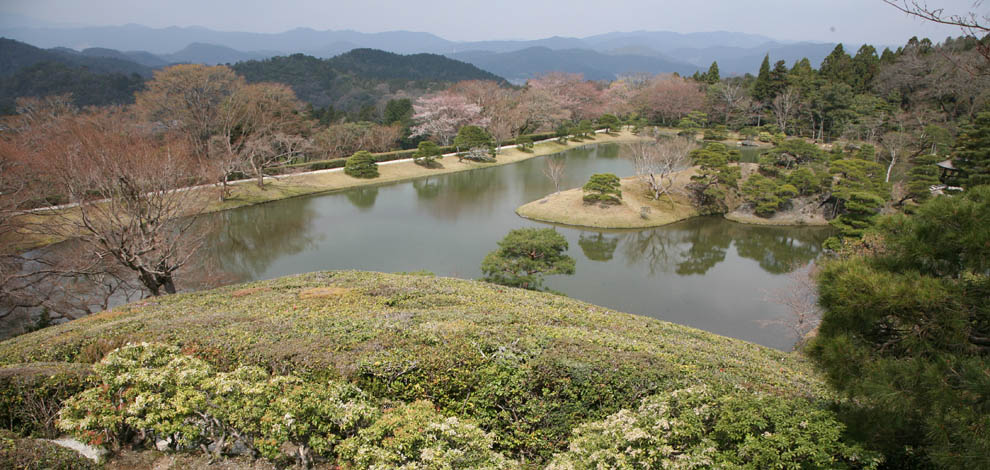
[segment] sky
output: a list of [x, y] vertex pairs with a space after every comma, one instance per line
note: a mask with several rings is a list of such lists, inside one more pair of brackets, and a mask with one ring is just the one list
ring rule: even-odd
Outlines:
[[[36, 20], [72, 25], [115, 25], [133, 23], [154, 27], [181, 26], [201, 26], [222, 31], [280, 32], [299, 27], [327, 30], [349, 29], [364, 32], [400, 30], [429, 32], [450, 40], [534, 39], [555, 36], [582, 37], [608, 32], [638, 30], [688, 32], [728, 31], [758, 34], [781, 40], [899, 45], [913, 36], [929, 37], [937, 41], [960, 33], [957, 28], [934, 25], [906, 15], [879, 0], [546, 0], [277, 0], [0, 0], [0, 18], [7, 16], [5, 23]], [[990, 4], [971, 0], [930, 0], [929, 6], [943, 8], [950, 13], [990, 13]]]

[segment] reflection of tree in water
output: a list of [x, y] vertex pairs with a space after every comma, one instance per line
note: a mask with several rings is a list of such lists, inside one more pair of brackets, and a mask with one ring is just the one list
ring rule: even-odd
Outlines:
[[619, 241], [619, 237], [607, 237], [602, 233], [589, 233], [581, 232], [578, 243], [584, 254], [590, 260], [604, 262], [611, 260]]
[[434, 199], [441, 193], [441, 184], [430, 177], [426, 178], [424, 178], [413, 180], [412, 183], [413, 187], [416, 192], [418, 197], [425, 200]]
[[726, 259], [729, 247], [734, 243], [740, 257], [756, 260], [765, 271], [774, 274], [783, 274], [816, 258], [820, 252], [820, 245], [830, 232], [819, 228], [760, 227], [737, 224], [713, 218], [699, 218], [662, 228], [627, 233], [621, 236], [622, 251], [630, 264], [645, 263], [652, 276], [658, 272], [674, 272], [680, 275], [702, 275]]
[[376, 186], [371, 187], [362, 187], [349, 190], [345, 192], [347, 198], [358, 210], [366, 211], [372, 208], [376, 201], [380, 189]]
[[300, 198], [273, 204], [265, 204], [203, 216], [203, 223], [215, 225], [205, 243], [204, 256], [200, 263], [214, 263], [224, 272], [241, 280], [258, 278], [279, 257], [297, 253], [312, 245], [315, 238], [307, 225], [317, 216], [309, 198]]
[[733, 240], [731, 232], [724, 222], [716, 223], [709, 219], [700, 219], [707, 223], [699, 223], [689, 224], [684, 233], [683, 240], [690, 240], [691, 244], [690, 248], [681, 252], [679, 257], [683, 260], [678, 263], [675, 272], [681, 275], [702, 275], [721, 262], [725, 260], [727, 251]]
[[736, 250], [741, 257], [756, 260], [762, 269], [772, 274], [783, 274], [791, 272], [796, 268], [805, 265], [816, 258], [821, 250], [821, 244], [829, 234], [829, 230], [770, 227], [746, 227], [745, 233], [735, 237]]
[[623, 251], [629, 264], [635, 264], [643, 261], [647, 266], [652, 276], [659, 272], [668, 272], [674, 255], [674, 248], [678, 245], [677, 236], [678, 231], [662, 228], [628, 233], [623, 236], [622, 245]]
[[499, 199], [498, 192], [506, 190], [506, 184], [502, 177], [505, 173], [497, 172], [498, 168], [492, 168], [479, 170], [453, 173], [432, 178], [427, 183], [420, 180], [413, 180], [413, 188], [417, 191], [418, 199], [431, 214], [439, 219], [452, 220], [458, 219], [462, 211], [481, 212], [491, 211]]

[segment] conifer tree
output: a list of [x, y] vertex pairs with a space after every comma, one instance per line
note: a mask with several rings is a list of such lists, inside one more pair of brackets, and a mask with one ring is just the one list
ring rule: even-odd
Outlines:
[[958, 139], [953, 162], [955, 166], [964, 172], [965, 179], [963, 183], [964, 187], [970, 188], [979, 185], [990, 184], [990, 112], [982, 112], [977, 115], [972, 124], [966, 126]]
[[766, 55], [761, 65], [759, 73], [755, 82], [752, 94], [753, 98], [760, 102], [766, 103], [771, 99], [772, 87], [770, 73], [770, 64], [769, 55]]

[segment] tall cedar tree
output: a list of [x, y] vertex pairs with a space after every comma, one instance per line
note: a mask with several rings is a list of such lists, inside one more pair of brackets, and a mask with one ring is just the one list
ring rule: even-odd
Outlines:
[[754, 99], [760, 102], [765, 103], [772, 99], [772, 90], [770, 72], [770, 62], [769, 55], [766, 55], [760, 67], [759, 73], [753, 87], [752, 95]]

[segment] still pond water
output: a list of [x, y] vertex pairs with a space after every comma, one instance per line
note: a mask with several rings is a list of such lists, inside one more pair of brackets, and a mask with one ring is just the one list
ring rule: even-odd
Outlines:
[[[287, 200], [238, 209], [214, 215], [222, 228], [208, 246], [224, 270], [239, 280], [258, 280], [319, 270], [353, 269], [389, 272], [428, 270], [441, 276], [480, 279], [480, 262], [512, 228], [548, 226], [516, 216], [516, 207], [554, 192], [553, 184], [541, 174], [546, 156], [510, 165], [431, 177], [406, 182]], [[767, 294], [791, 286], [788, 274], [796, 265], [815, 260], [829, 231], [820, 228], [748, 226], [706, 216], [655, 229], [628, 231], [610, 231], [556, 227], [569, 241], [569, 255], [577, 260], [575, 276], [548, 276], [546, 286], [572, 297], [614, 309], [683, 324], [780, 349], [790, 349], [796, 339], [785, 327], [765, 324], [786, 314], [782, 306], [765, 301]], [[594, 173], [611, 172], [624, 177], [634, 173], [630, 160], [621, 157], [622, 148], [613, 143], [565, 151], [566, 171], [562, 187], [580, 187]]]

